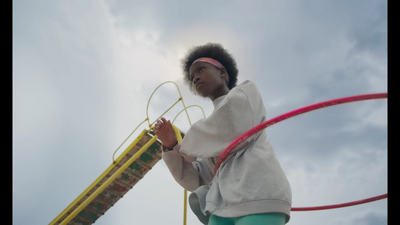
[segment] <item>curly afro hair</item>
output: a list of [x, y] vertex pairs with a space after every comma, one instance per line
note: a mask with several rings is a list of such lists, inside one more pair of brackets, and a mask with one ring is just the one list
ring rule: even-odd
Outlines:
[[231, 89], [236, 86], [237, 82], [238, 71], [236, 63], [232, 55], [225, 50], [221, 44], [215, 43], [207, 43], [207, 44], [199, 46], [192, 47], [188, 52], [186, 56], [181, 60], [181, 66], [183, 71], [184, 77], [184, 83], [189, 86], [191, 91], [192, 91], [190, 78], [189, 69], [192, 63], [197, 59], [203, 57], [207, 57], [212, 58], [220, 62], [226, 69], [229, 76], [229, 82], [228, 87], [231, 91]]

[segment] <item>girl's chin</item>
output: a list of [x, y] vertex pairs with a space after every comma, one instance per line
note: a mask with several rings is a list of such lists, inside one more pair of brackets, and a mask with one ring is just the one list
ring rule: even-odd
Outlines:
[[196, 90], [196, 94], [201, 97], [205, 97], [204, 93], [198, 90]]
[[198, 92], [198, 94], [200, 97], [207, 98], [209, 96], [207, 94], [201, 93]]

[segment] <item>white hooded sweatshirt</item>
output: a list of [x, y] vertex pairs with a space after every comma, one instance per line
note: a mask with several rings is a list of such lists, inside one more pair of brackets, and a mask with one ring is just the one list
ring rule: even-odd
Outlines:
[[[175, 180], [184, 188], [192, 192], [189, 197], [189, 203], [192, 210], [203, 224], [207, 224], [210, 214], [222, 217], [238, 217], [253, 214], [276, 212], [286, 214], [286, 223], [290, 218], [290, 214], [292, 197], [290, 185], [278, 161], [271, 145], [266, 139], [265, 129], [249, 138], [234, 149], [220, 167], [214, 177], [213, 173], [216, 160], [229, 144], [242, 134], [266, 120], [266, 110], [257, 87], [252, 81], [246, 81], [232, 89], [228, 94], [213, 100], [214, 110], [208, 118], [200, 120], [193, 124], [184, 137], [181, 144], [177, 144], [171, 151], [163, 152], [163, 158]], [[181, 155], [197, 157], [196, 161], [187, 163]]]

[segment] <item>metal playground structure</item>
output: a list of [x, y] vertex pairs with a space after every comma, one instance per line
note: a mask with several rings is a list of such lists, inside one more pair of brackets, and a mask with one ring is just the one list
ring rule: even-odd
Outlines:
[[[145, 175], [161, 158], [161, 146], [162, 144], [154, 133], [154, 124], [166, 113], [177, 104], [181, 101], [183, 108], [176, 116], [172, 122], [174, 125], [175, 120], [184, 110], [188, 119], [190, 125], [192, 126], [187, 109], [191, 107], [199, 107], [202, 111], [205, 119], [205, 115], [203, 110], [200, 106], [194, 105], [186, 107], [178, 86], [173, 81], [168, 81], [159, 85], [152, 93], [148, 101], [146, 111], [146, 119], [137, 126], [134, 130], [114, 152], [112, 164], [85, 190], [55, 218], [48, 225], [85, 225], [92, 224], [110, 208], [141, 180]], [[335, 99], [303, 107], [266, 121], [256, 126], [240, 136], [229, 145], [219, 157], [215, 166], [214, 174], [221, 164], [235, 147], [254, 134], [272, 125], [289, 118], [311, 111], [331, 106], [359, 101], [379, 99], [383, 99], [387, 98], [387, 93], [379, 93], [375, 94], [367, 94]], [[148, 115], [148, 110], [150, 101], [157, 89], [167, 83], [171, 83], [175, 85], [178, 91], [180, 98], [169, 108], [151, 124]], [[383, 194], [374, 197], [340, 204], [311, 207], [292, 207], [291, 211], [301, 211], [322, 210], [352, 206], [362, 204], [387, 198], [387, 194]], [[148, 129], [144, 129], [140, 134], [126, 149], [117, 159], [114, 159], [115, 154], [120, 148], [139, 127], [147, 121], [148, 123]], [[187, 199], [187, 190], [184, 190], [184, 201], [183, 224], [186, 225]], [[173, 125], [178, 141], [181, 143], [185, 133]]]

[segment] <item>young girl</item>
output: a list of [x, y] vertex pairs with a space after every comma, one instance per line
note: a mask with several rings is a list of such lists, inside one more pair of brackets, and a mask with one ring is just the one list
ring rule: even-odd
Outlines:
[[211, 99], [215, 109], [208, 118], [200, 120], [192, 125], [180, 144], [177, 140], [170, 122], [163, 118], [156, 123], [155, 133], [163, 144], [163, 158], [175, 180], [185, 189], [192, 192], [189, 197], [189, 204], [192, 210], [203, 224], [216, 225], [282, 225], [288, 222], [290, 218], [291, 202], [291, 189], [288, 181], [278, 161], [271, 145], [266, 139], [265, 129], [254, 135], [235, 148], [221, 165], [215, 176], [213, 172], [215, 164], [219, 156], [229, 144], [242, 134], [266, 120], [266, 111], [259, 92], [255, 84], [250, 81], [246, 81], [236, 86], [238, 71], [235, 60], [220, 44], [208, 44], [192, 48], [182, 61], [185, 82], [189, 85], [192, 92], [202, 97]]

